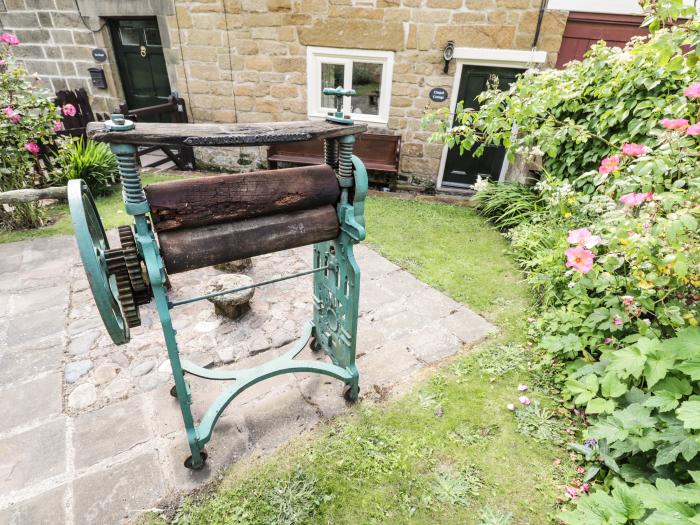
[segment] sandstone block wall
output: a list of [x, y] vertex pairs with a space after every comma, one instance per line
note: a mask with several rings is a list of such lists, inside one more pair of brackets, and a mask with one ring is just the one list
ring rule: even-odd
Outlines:
[[[401, 171], [404, 176], [437, 179], [442, 147], [425, 142], [430, 132], [421, 129], [420, 121], [425, 109], [449, 104], [449, 100], [440, 104], [429, 102], [428, 93], [433, 87], [445, 87], [451, 95], [455, 69], [453, 62], [447, 75], [443, 73], [442, 49], [449, 39], [457, 46], [530, 50], [542, 0], [151, 0], [128, 6], [130, 15], [158, 16], [172, 88], [186, 99], [192, 121], [255, 122], [303, 119], [307, 117], [306, 46], [316, 46], [395, 51], [389, 124], [374, 129], [402, 135]], [[107, 30], [94, 34], [85, 29], [72, 0], [5, 0], [8, 13], [0, 13], [0, 23], [31, 44], [17, 49], [30, 68], [46, 76], [52, 88], [88, 86], [86, 67], [92, 66], [89, 50], [96, 45], [106, 47], [111, 54]], [[560, 45], [567, 13], [547, 11], [543, 21], [538, 49], [549, 52], [549, 63], [553, 64]], [[78, 0], [91, 28], [99, 27], [105, 16], [114, 16], [127, 8], [112, 0]], [[92, 91], [99, 103], [109, 107], [121, 97], [118, 76], [111, 58], [104, 66], [109, 71], [110, 87], [108, 93]], [[239, 154], [234, 154], [233, 167], [257, 166], [261, 150], [244, 153], [244, 164], [238, 164]], [[222, 161], [223, 155], [206, 154], [204, 158]]]

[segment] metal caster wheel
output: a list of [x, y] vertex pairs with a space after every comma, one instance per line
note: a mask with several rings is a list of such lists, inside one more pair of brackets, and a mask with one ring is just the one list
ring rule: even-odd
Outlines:
[[346, 384], [343, 391], [343, 395], [344, 399], [349, 403], [353, 403], [356, 402], [359, 396], [360, 389], [358, 385], [356, 396], [355, 394], [354, 398], [352, 395], [352, 386]]
[[206, 451], [202, 450], [200, 453], [202, 461], [198, 466], [193, 466], [193, 460], [191, 455], [185, 460], [184, 465], [186, 468], [197, 471], [202, 469], [205, 466], [208, 455]]
[[316, 338], [312, 338], [309, 345], [311, 350], [315, 353], [321, 351], [321, 347]]

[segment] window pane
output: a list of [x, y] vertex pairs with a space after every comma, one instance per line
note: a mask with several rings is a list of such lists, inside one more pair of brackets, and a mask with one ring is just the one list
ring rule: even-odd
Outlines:
[[153, 46], [161, 46], [161, 41], [158, 28], [145, 28], [146, 44]]
[[353, 62], [352, 78], [353, 88], [357, 93], [357, 96], [352, 97], [352, 112], [361, 114], [378, 115], [379, 111], [379, 104], [382, 70], [382, 64], [373, 63]]
[[142, 29], [138, 27], [125, 27], [123, 26], [119, 28], [121, 43], [124, 45], [141, 45], [141, 35]]
[[[329, 88], [344, 87], [344, 65], [338, 64], [322, 63], [321, 68], [322, 81], [321, 82], [321, 89]], [[321, 106], [325, 108], [335, 108], [335, 96], [322, 95], [321, 102]]]

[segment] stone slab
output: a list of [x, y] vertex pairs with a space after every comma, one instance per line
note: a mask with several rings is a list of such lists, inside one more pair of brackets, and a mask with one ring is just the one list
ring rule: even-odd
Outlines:
[[3, 425], [5, 430], [9, 430], [17, 426], [29, 424], [35, 421], [41, 420], [60, 413], [62, 408], [62, 380], [60, 372], [53, 372], [45, 376], [41, 376], [37, 379], [15, 384], [0, 391], [3, 401]]
[[[0, 388], [4, 385], [29, 379], [41, 373], [59, 369], [61, 365], [62, 354], [55, 346], [44, 348], [34, 346], [24, 347], [15, 347], [6, 349], [0, 352]], [[53, 345], [60, 345], [60, 341], [55, 341]]]
[[9, 492], [27, 488], [32, 485], [66, 472], [66, 418], [62, 417], [30, 430], [0, 439], [0, 493], [5, 495]]
[[115, 457], [128, 451], [139, 444], [144, 443], [153, 438], [144, 404], [144, 396], [141, 395], [95, 411], [82, 414], [74, 419], [73, 446], [76, 452], [74, 465], [78, 469], [86, 468], [103, 460]]
[[161, 468], [155, 452], [147, 452], [123, 463], [89, 473], [75, 480], [73, 484], [73, 505], [74, 525], [116, 524], [135, 517], [153, 506], [167, 491], [161, 472]]
[[62, 332], [65, 322], [65, 312], [63, 307], [60, 306], [52, 308], [46, 309], [35, 312], [31, 312], [12, 317], [7, 332], [7, 344], [10, 346], [23, 344], [35, 340]]
[[5, 510], [6, 517], [0, 511], [0, 524], [15, 525], [57, 525], [66, 523], [66, 510], [65, 501], [67, 486], [63, 485], [60, 487], [43, 492], [27, 500], [16, 503]]

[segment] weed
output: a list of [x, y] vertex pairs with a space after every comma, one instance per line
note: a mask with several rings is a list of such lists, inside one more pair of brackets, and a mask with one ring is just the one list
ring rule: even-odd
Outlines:
[[[301, 468], [297, 467], [288, 478], [280, 481], [270, 493], [270, 505], [278, 511], [275, 519], [275, 525], [294, 525], [304, 523], [310, 518], [321, 504], [331, 499], [330, 495], [320, 493], [315, 479], [308, 476]], [[230, 523], [239, 523], [235, 521]]]
[[562, 422], [556, 418], [553, 412], [540, 407], [538, 401], [534, 401], [531, 405], [517, 409], [515, 413], [518, 431], [522, 434], [541, 442], [550, 442], [559, 445], [564, 444], [563, 432], [564, 426]]
[[495, 510], [489, 507], [486, 507], [481, 510], [478, 525], [510, 525], [513, 517], [512, 513], [508, 512]]
[[470, 497], [478, 496], [480, 490], [484, 485], [482, 476], [480, 470], [476, 467], [472, 465], [466, 465], [457, 472], [453, 472], [450, 468], [443, 466], [434, 476], [431, 486], [433, 495], [439, 502], [454, 505], [469, 506], [471, 502]]
[[516, 370], [523, 369], [527, 361], [527, 355], [522, 347], [519, 345], [511, 343], [492, 346], [475, 355], [475, 359], [476, 365], [480, 371], [493, 376], [501, 376], [511, 371]]
[[489, 440], [493, 438], [498, 431], [498, 425], [482, 425], [478, 426], [465, 422], [458, 426], [455, 430], [448, 433], [449, 439], [457, 443], [465, 446], [480, 445], [484, 444]]

